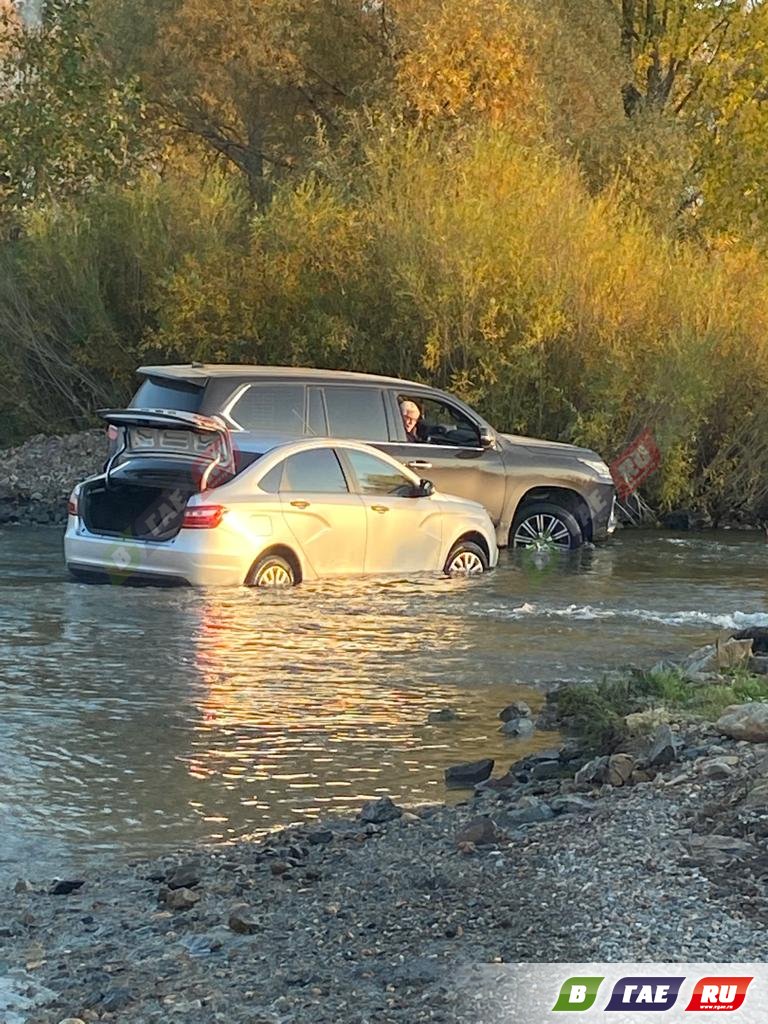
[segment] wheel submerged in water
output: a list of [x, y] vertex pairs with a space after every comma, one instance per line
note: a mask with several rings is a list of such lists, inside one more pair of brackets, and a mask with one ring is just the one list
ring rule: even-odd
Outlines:
[[515, 518], [510, 534], [510, 547], [543, 551], [552, 550], [569, 551], [583, 545], [584, 539], [580, 526], [573, 514], [559, 506], [544, 502], [537, 502], [523, 507]]
[[294, 569], [288, 561], [281, 556], [272, 554], [265, 556], [258, 560], [250, 572], [247, 584], [252, 587], [267, 589], [282, 589], [291, 587], [295, 585], [295, 576]]
[[487, 555], [479, 545], [471, 541], [458, 541], [451, 550], [446, 560], [444, 571], [447, 576], [465, 576], [478, 575], [487, 571], [489, 566]]

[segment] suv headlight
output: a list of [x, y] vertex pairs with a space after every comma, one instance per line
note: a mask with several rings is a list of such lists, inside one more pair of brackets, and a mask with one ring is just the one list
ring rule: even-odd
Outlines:
[[578, 461], [592, 470], [599, 476], [608, 480], [612, 479], [609, 467], [602, 459], [598, 458], [593, 459], [580, 457]]

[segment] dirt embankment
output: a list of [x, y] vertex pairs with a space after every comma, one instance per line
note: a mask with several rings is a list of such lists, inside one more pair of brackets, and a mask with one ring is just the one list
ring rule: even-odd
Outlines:
[[100, 470], [106, 458], [106, 443], [104, 431], [97, 429], [78, 433], [60, 436], [36, 435], [17, 447], [4, 449], [0, 453], [0, 525], [11, 524], [63, 525], [66, 519], [66, 501], [74, 485], [84, 478]]

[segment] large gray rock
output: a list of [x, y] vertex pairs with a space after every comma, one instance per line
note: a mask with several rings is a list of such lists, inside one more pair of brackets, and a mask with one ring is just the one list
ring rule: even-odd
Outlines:
[[522, 825], [535, 824], [551, 820], [554, 816], [554, 812], [548, 804], [534, 797], [527, 797], [519, 801], [517, 806], [504, 813], [499, 819], [500, 823], [506, 828], [514, 829]]
[[726, 709], [716, 723], [717, 729], [725, 735], [738, 740], [744, 740], [755, 743], [768, 742], [768, 704], [758, 703], [751, 703], [731, 706]]
[[499, 719], [503, 722], [508, 722], [515, 719], [524, 718], [531, 718], [532, 715], [530, 707], [525, 701], [514, 701], [505, 707], [499, 714]]
[[660, 766], [669, 764], [677, 759], [679, 743], [668, 724], [662, 724], [657, 727], [652, 736], [646, 759], [650, 766]]
[[609, 756], [603, 756], [595, 758], [583, 766], [575, 775], [575, 783], [580, 784], [589, 784], [593, 785], [606, 784], [616, 787], [623, 786], [629, 782], [635, 767], [635, 761], [632, 756], [624, 753], [619, 753]]
[[384, 796], [378, 799], [370, 801], [363, 805], [359, 813], [359, 817], [362, 822], [370, 824], [382, 824], [396, 819], [402, 817], [402, 809], [393, 802], [390, 797]]
[[493, 759], [484, 759], [476, 762], [459, 764], [445, 769], [445, 780], [448, 785], [458, 787], [471, 787], [486, 780], [491, 775], [495, 763]]

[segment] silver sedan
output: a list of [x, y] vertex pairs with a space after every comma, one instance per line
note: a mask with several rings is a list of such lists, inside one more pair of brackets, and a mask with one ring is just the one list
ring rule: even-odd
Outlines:
[[344, 575], [442, 571], [449, 575], [477, 575], [496, 565], [498, 557], [494, 527], [483, 506], [438, 492], [391, 457], [360, 442], [338, 440], [262, 438], [250, 452], [234, 451], [231, 435], [218, 419], [165, 411], [116, 410], [102, 415], [122, 433], [120, 446], [104, 473], [78, 484], [70, 499], [65, 555], [68, 568], [77, 577], [98, 580], [285, 587], [307, 580]]

